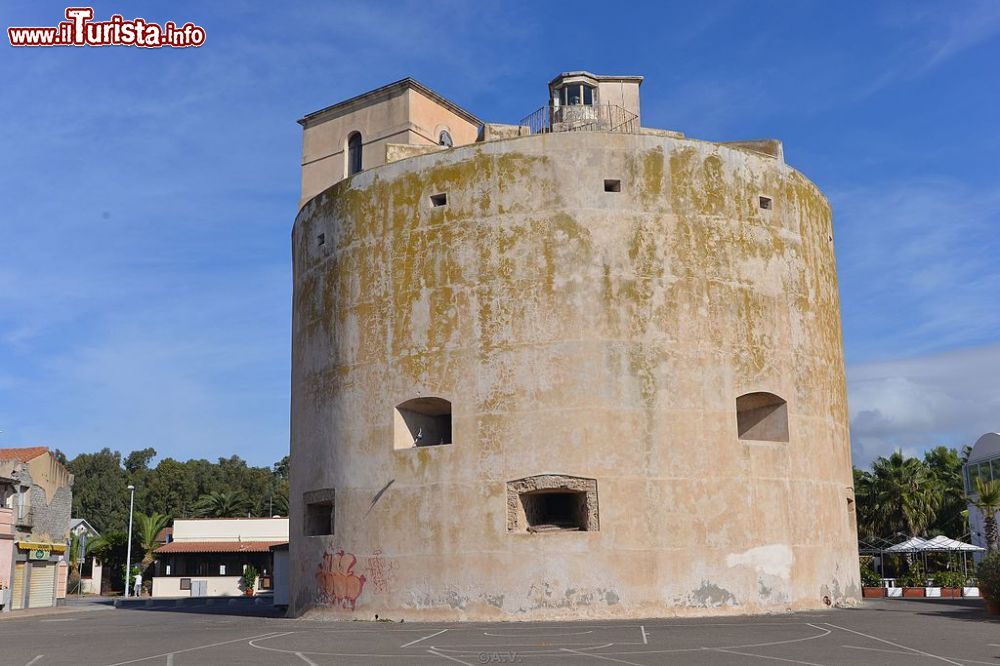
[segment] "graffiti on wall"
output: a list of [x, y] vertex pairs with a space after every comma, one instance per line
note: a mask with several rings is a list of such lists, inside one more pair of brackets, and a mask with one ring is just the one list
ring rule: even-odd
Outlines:
[[354, 610], [358, 599], [362, 593], [367, 579], [364, 574], [358, 575], [353, 572], [358, 559], [352, 554], [341, 549], [334, 552], [328, 552], [323, 556], [323, 560], [316, 574], [320, 601], [327, 604]]
[[371, 585], [375, 592], [380, 593], [384, 593], [388, 591], [394, 574], [396, 564], [385, 560], [382, 548], [377, 548], [373, 553], [371, 557], [367, 558], [367, 570]]

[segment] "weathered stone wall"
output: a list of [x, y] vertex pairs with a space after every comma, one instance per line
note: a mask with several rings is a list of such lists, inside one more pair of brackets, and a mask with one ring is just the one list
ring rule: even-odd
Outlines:
[[[816, 186], [781, 161], [755, 152], [669, 136], [568, 133], [507, 139], [416, 157], [361, 173], [313, 198], [299, 213], [293, 234], [294, 274], [292, 411], [291, 608], [297, 614], [315, 606], [339, 617], [449, 619], [628, 617], [805, 609], [858, 596], [858, 577], [845, 389], [830, 207]], [[508, 530], [507, 483], [543, 474], [595, 480], [600, 530], [538, 533]], [[407, 399], [432, 395], [452, 402], [452, 445], [393, 449], [393, 408]], [[751, 392], [771, 392], [787, 401], [789, 442], [739, 440], [736, 398]], [[303, 537], [303, 492], [336, 489], [336, 532], [329, 536]], [[447, 206], [432, 207], [429, 196], [447, 192]], [[604, 191], [607, 179], [620, 180], [620, 192]], [[770, 211], [760, 208], [761, 195], [773, 200]]]

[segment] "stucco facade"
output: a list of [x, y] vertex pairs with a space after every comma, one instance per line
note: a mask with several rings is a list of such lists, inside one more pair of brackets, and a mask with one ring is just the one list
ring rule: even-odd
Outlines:
[[337, 617], [427, 619], [540, 619], [746, 613], [818, 608], [856, 599], [859, 589], [843, 358], [830, 206], [815, 185], [783, 162], [779, 142], [728, 146], [637, 127], [632, 132], [548, 132], [481, 142], [388, 163], [332, 184], [302, 207], [293, 230], [294, 285], [291, 441], [290, 610], [324, 612]]
[[[6, 510], [0, 518], [0, 568], [0, 583], [6, 582], [7, 610], [52, 606], [65, 597], [67, 568], [65, 557], [69, 537], [73, 476], [45, 447], [0, 449], [0, 502]], [[9, 557], [1, 551], [10, 547]]]

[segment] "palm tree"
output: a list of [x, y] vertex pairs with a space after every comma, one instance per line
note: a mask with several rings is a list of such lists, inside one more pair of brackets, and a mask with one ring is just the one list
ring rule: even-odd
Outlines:
[[200, 497], [193, 507], [196, 515], [207, 517], [238, 517], [245, 513], [248, 502], [243, 492], [239, 491], [223, 492], [211, 492]]
[[1000, 480], [986, 481], [976, 477], [976, 498], [969, 497], [969, 501], [983, 513], [987, 547], [988, 551], [996, 551], [1000, 543], [996, 514], [1000, 507]]
[[162, 530], [170, 524], [171, 516], [154, 512], [149, 515], [139, 512], [135, 512], [135, 529], [138, 542], [143, 552], [142, 569], [146, 570], [155, 560], [154, 551], [158, 545], [157, 537]]
[[942, 490], [925, 462], [915, 458], [904, 457], [898, 449], [887, 458], [881, 457], [873, 462], [871, 478], [870, 501], [871, 516], [876, 532], [883, 536], [888, 536], [901, 531], [911, 535], [925, 534], [928, 526], [935, 520], [942, 498]]

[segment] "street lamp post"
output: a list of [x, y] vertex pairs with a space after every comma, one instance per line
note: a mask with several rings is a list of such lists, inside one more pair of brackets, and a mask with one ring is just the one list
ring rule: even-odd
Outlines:
[[125, 597], [129, 598], [129, 579], [131, 564], [131, 550], [132, 542], [133, 520], [134, 498], [135, 485], [129, 484], [127, 488], [130, 492], [130, 502], [129, 523], [127, 545], [125, 580]]

